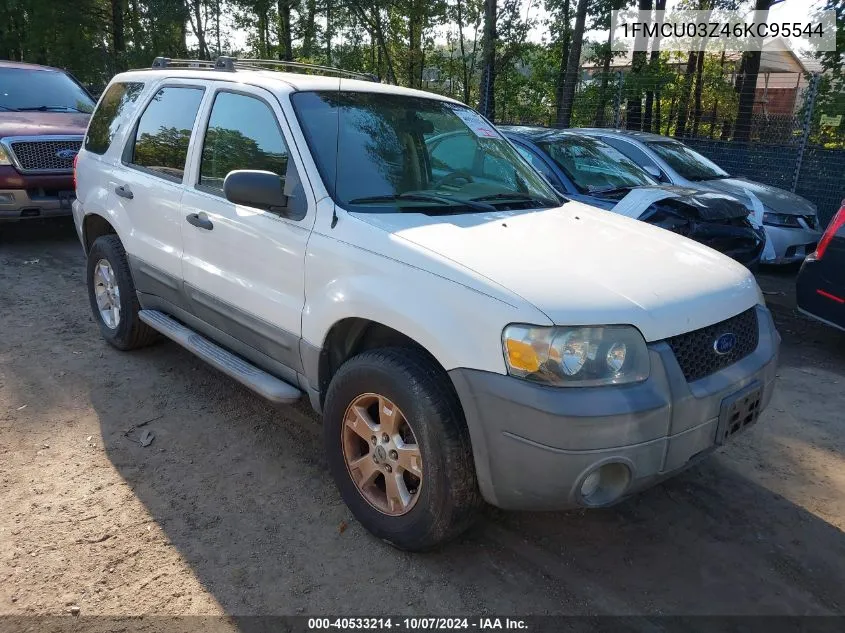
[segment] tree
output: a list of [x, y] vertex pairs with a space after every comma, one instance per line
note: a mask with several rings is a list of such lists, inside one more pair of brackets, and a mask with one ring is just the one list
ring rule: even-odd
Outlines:
[[603, 127], [606, 122], [606, 109], [608, 101], [608, 88], [610, 76], [610, 68], [614, 57], [614, 53], [612, 48], [613, 36], [611, 25], [612, 12], [620, 10], [625, 6], [627, 0], [601, 0], [598, 4], [597, 16], [592, 25], [592, 29], [608, 31], [608, 37], [605, 43], [596, 47], [596, 57], [602, 62], [600, 82], [600, 86], [595, 113], [592, 124], [597, 127]]
[[[645, 111], [643, 116], [642, 129], [651, 132], [653, 128], [653, 120], [654, 122], [654, 128], [659, 132], [661, 120], [661, 114], [660, 107], [661, 105], [658, 78], [658, 74], [660, 65], [660, 47], [661, 37], [659, 33], [653, 37], [649, 61], [648, 72], [651, 79], [651, 85], [647, 86], [646, 93]], [[655, 8], [657, 12], [664, 11], [666, 6], [666, 0], [656, 0]], [[658, 17], [658, 25], [663, 21]]]
[[492, 121], [495, 117], [495, 78], [496, 68], [497, 6], [496, 0], [484, 0], [484, 33], [482, 41], [482, 74], [479, 89], [479, 111]]
[[561, 98], [561, 106], [555, 122], [556, 127], [569, 127], [571, 118], [573, 104], [580, 66], [580, 58], [586, 20], [587, 0], [579, 0], [576, 11], [576, 20], [573, 35], [573, 40], [569, 51], [563, 88]]
[[[637, 48], [642, 49], [633, 51], [631, 70], [628, 80], [628, 93], [626, 107], [626, 129], [642, 130], [642, 115], [643, 77], [647, 64], [645, 45], [648, 43], [644, 36], [638, 36]], [[639, 0], [638, 6], [639, 12], [652, 12], [652, 0]]]
[[[472, 83], [477, 63], [478, 33], [482, 16], [481, 3], [476, 0], [455, 0], [454, 13], [457, 23], [458, 36], [461, 64], [463, 101], [467, 104], [471, 103]], [[472, 31], [472, 42], [471, 49], [468, 45], [465, 34], [465, 27], [470, 27]]]
[[277, 6], [278, 24], [279, 59], [288, 61], [292, 61], [294, 57], [292, 29], [292, 4], [291, 0], [278, 0]]
[[560, 58], [555, 85], [555, 122], [561, 120], [563, 113], [563, 92], [572, 36], [571, 21], [571, 0], [551, 0], [546, 3], [547, 10], [554, 11], [555, 17], [550, 24], [550, 29], [554, 38], [557, 39], [557, 46]]
[[[761, 50], [746, 51], [743, 56], [744, 68], [741, 84], [734, 135], [735, 140], [747, 142], [751, 137], [752, 117], [761, 58]], [[755, 0], [755, 11], [764, 13], [759, 20], [755, 18], [756, 22], [765, 21], [769, 9], [783, 0]]]

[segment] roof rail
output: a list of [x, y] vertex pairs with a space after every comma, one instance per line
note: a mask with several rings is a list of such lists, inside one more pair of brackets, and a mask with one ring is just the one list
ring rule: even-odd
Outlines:
[[333, 67], [301, 62], [267, 59], [239, 58], [219, 56], [215, 64], [215, 69], [233, 71], [238, 68], [251, 69], [267, 69], [272, 70], [277, 68], [288, 69], [294, 72], [306, 72], [313, 71], [320, 73], [369, 81], [378, 83], [379, 79], [374, 74], [357, 72]]
[[151, 67], [152, 69], [175, 68], [185, 68], [206, 69], [211, 70], [215, 69], [215, 62], [209, 60], [181, 59], [169, 58], [160, 56], [155, 58]]
[[239, 68], [244, 69], [264, 69], [273, 70], [277, 69], [303, 73], [314, 72], [342, 77], [346, 77], [379, 83], [378, 77], [373, 74], [356, 72], [328, 66], [292, 61], [266, 59], [238, 58], [226, 56], [220, 56], [214, 61], [209, 60], [177, 59], [160, 56], [155, 58], [152, 65], [152, 69], [176, 68], [212, 70], [234, 72]]

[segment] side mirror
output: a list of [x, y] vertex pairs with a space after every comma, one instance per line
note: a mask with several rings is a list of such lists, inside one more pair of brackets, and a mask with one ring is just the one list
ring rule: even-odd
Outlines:
[[647, 165], [643, 168], [648, 174], [659, 181], [664, 181], [662, 173], [660, 169], [654, 165]]
[[280, 212], [288, 206], [288, 197], [284, 192], [284, 180], [279, 175], [269, 171], [249, 170], [235, 170], [228, 173], [223, 184], [223, 191], [227, 200], [234, 203], [266, 210]]

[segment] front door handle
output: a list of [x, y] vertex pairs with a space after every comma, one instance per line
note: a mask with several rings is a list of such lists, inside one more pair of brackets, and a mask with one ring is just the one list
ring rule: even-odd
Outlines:
[[128, 186], [122, 185], [115, 188], [115, 192], [118, 196], [126, 198], [130, 200], [134, 198], [134, 194], [131, 191]]
[[213, 224], [206, 214], [203, 212], [186, 215], [187, 222], [196, 227], [207, 230], [213, 230]]

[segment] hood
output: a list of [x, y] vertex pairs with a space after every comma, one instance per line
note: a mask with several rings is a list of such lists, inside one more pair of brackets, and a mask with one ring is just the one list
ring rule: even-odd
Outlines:
[[[671, 202], [671, 206], [681, 205], [687, 214], [691, 214], [694, 219], [705, 221], [720, 221], [730, 219], [746, 217], [748, 213], [748, 209], [742, 201], [729, 194], [716, 191], [711, 191], [668, 185], [636, 187], [637, 190], [662, 191], [673, 194], [673, 198], [669, 198], [664, 202]], [[612, 209], [615, 204], [626, 196], [627, 191], [623, 191], [606, 196], [594, 194], [590, 196], [579, 196], [581, 201], [606, 209]]]
[[709, 188], [747, 199], [745, 190], [749, 191], [759, 198], [766, 208], [774, 212], [793, 215], [816, 215], [816, 208], [812, 203], [800, 196], [780, 188], [748, 180], [744, 178], [726, 178], [705, 181], [701, 183]]
[[85, 113], [45, 112], [0, 112], [0, 138], [11, 136], [58, 135], [85, 135], [90, 115]]
[[354, 214], [357, 218], [459, 264], [447, 274], [454, 280], [463, 266], [524, 298], [559, 325], [631, 324], [638, 327], [648, 341], [659, 340], [716, 323], [737, 314], [758, 303], [760, 295], [755, 280], [745, 267], [709, 248], [668, 231], [576, 202], [567, 202], [563, 207], [539, 211], [514, 211], [444, 216], [428, 216], [416, 213]]

